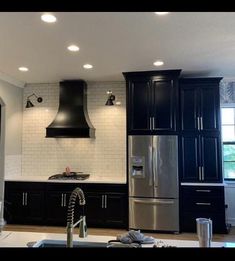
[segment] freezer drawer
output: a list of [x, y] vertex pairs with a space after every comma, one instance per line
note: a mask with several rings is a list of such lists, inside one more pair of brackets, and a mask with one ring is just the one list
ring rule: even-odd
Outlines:
[[132, 229], [153, 230], [164, 231], [179, 231], [179, 204], [178, 199], [173, 199], [139, 198], [129, 198], [129, 228]]

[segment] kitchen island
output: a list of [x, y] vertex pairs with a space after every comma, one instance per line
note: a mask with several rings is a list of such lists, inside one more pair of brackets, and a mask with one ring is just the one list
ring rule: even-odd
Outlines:
[[[6, 231], [2, 231], [0, 238], [0, 248], [6, 248], [10, 247], [23, 248], [32, 247], [33, 243], [31, 242], [35, 242], [46, 239], [59, 240], [66, 240], [66, 234], [50, 233], [41, 233]], [[162, 239], [155, 238], [155, 243], [162, 243], [158, 245], [162, 245], [174, 247], [189, 248], [195, 248], [199, 247], [198, 241], [184, 240], [178, 240]], [[93, 242], [107, 242], [110, 240], [115, 240], [117, 237], [109, 236], [103, 236], [89, 235], [85, 238], [79, 238], [75, 232], [74, 235], [74, 241]], [[212, 242], [211, 247], [215, 248], [230, 247], [235, 247], [235, 243], [231, 242]], [[154, 244], [142, 244], [142, 248], [152, 248]]]

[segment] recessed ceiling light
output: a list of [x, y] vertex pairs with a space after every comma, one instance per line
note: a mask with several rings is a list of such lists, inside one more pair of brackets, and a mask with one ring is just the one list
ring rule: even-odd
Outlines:
[[161, 66], [165, 63], [163, 61], [159, 60], [155, 61], [153, 64], [156, 66]]
[[26, 67], [19, 67], [18, 69], [23, 72], [29, 71], [28, 70], [28, 68]]
[[53, 15], [48, 13], [41, 15], [41, 20], [48, 23], [52, 23], [56, 22], [57, 18]]
[[90, 64], [86, 64], [82, 66], [86, 69], [90, 69], [94, 67]]
[[155, 12], [155, 14], [160, 15], [165, 15], [169, 13], [170, 12]]
[[67, 49], [74, 52], [79, 51], [79, 47], [75, 45], [71, 45], [67, 47]]

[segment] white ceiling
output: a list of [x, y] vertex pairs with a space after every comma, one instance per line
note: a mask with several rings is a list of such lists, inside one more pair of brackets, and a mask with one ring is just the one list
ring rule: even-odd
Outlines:
[[[185, 76], [219, 76], [235, 78], [235, 12], [172, 12], [165, 16], [158, 16], [153, 12], [58, 12], [53, 13], [57, 18], [57, 23], [49, 24], [40, 21], [41, 12], [0, 12], [0, 76], [23, 83], [56, 82], [66, 79], [83, 79], [89, 81], [123, 81], [122, 72], [129, 71], [149, 70], [182, 69]], [[67, 46], [73, 43], [77, 44], [80, 48], [79, 52], [75, 53], [67, 51]], [[153, 62], [161, 58], [165, 64], [160, 67], [154, 67]], [[86, 70], [81, 66], [88, 62], [95, 67], [91, 70]], [[17, 71], [19, 66], [25, 66], [29, 68], [28, 72]]]

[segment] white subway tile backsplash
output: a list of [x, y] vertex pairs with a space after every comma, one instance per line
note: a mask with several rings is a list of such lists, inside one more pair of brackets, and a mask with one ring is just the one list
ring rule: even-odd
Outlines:
[[[34, 93], [38, 96], [42, 96], [44, 101], [40, 104], [33, 100], [35, 107], [24, 110], [23, 118], [22, 159], [22, 175], [42, 175], [49, 176], [64, 171], [66, 166], [70, 166], [73, 171], [81, 171], [89, 173], [92, 175], [103, 176], [126, 176], [126, 119], [125, 96], [125, 82], [88, 82], [88, 87], [87, 96], [88, 114], [93, 125], [96, 129], [96, 139], [77, 139], [67, 138], [65, 139], [45, 138], [46, 128], [53, 120], [58, 110], [59, 92], [59, 84], [29, 84], [24, 89], [24, 105], [28, 95]], [[106, 90], [111, 90], [116, 97], [116, 100], [121, 102], [121, 106], [104, 106], [107, 99]]]
[[16, 154], [18, 155], [6, 155], [5, 158], [5, 177], [7, 177], [15, 175], [21, 175], [22, 159], [22, 155], [20, 154]]

